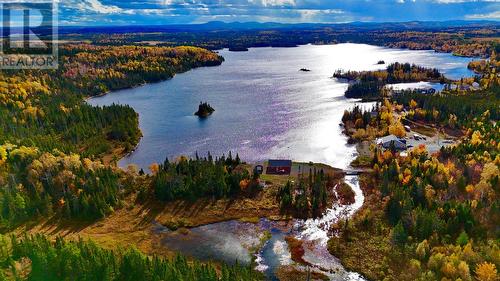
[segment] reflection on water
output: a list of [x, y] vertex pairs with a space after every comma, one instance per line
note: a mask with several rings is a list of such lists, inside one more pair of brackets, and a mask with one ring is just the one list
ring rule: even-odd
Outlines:
[[257, 265], [255, 269], [264, 272], [268, 280], [278, 280], [275, 275], [276, 271], [280, 266], [284, 266], [292, 264], [291, 255], [290, 251], [288, 250], [288, 246], [285, 240], [286, 235], [288, 235], [291, 233], [285, 233], [277, 229], [271, 230], [272, 237], [264, 246], [259, 252], [256, 257], [256, 261]]
[[323, 217], [317, 219], [303, 220], [295, 220], [288, 222], [270, 221], [262, 218], [257, 224], [235, 221], [222, 222], [198, 227], [183, 231], [170, 231], [160, 225], [155, 225], [155, 233], [162, 235], [162, 244], [169, 249], [206, 261], [213, 260], [220, 260], [233, 265], [236, 261], [240, 264], [249, 265], [252, 261], [252, 250], [260, 244], [265, 231], [269, 231], [272, 236], [255, 255], [255, 269], [264, 273], [268, 280], [278, 280], [275, 274], [279, 267], [292, 265], [301, 270], [305, 270], [304, 266], [294, 265], [285, 237], [290, 235], [303, 240], [305, 253], [303, 259], [312, 265], [311, 270], [324, 274], [334, 280], [364, 280], [359, 274], [346, 271], [337, 259], [329, 253], [326, 246], [328, 229], [343, 215], [350, 216], [362, 206], [364, 198], [356, 176], [347, 176], [346, 181], [352, 188], [355, 193], [356, 202], [348, 206], [343, 206], [336, 204], [326, 211]]
[[[201, 155], [209, 151], [214, 155], [220, 155], [231, 150], [240, 154], [241, 158], [251, 162], [265, 160], [272, 157], [289, 158], [299, 161], [311, 161], [325, 163], [343, 169], [349, 164], [355, 149], [346, 145], [346, 139], [338, 125], [344, 110], [352, 107], [356, 103], [343, 97], [347, 84], [330, 78], [335, 70], [372, 70], [386, 67], [377, 63], [378, 59], [387, 62], [408, 62], [430, 67], [439, 67], [448, 77], [456, 78], [472, 74], [465, 68], [470, 59], [429, 51], [415, 51], [384, 48], [360, 44], [340, 44], [319, 46], [308, 45], [295, 48], [256, 48], [246, 52], [230, 52], [226, 50], [219, 52], [226, 58], [222, 66], [197, 69], [178, 75], [172, 80], [120, 91], [101, 97], [92, 99], [88, 102], [95, 105], [108, 105], [114, 103], [129, 104], [139, 113], [141, 128], [144, 136], [135, 152], [119, 162], [123, 166], [133, 162], [146, 169], [153, 162], [162, 162], [166, 156], [172, 158], [182, 155], [193, 155], [197, 150]], [[193, 115], [200, 101], [208, 101], [216, 110], [212, 116], [202, 121]], [[300, 72], [299, 68], [309, 68], [312, 72]]]
[[201, 260], [220, 260], [233, 265], [236, 261], [241, 264], [249, 265], [251, 261], [250, 249], [259, 245], [261, 236], [263, 235], [263, 230], [261, 226], [257, 224], [238, 222], [240, 221], [227, 221], [198, 227], [187, 230], [175, 231], [166, 231], [162, 237], [162, 243], [169, 249], [181, 252], [187, 255], [195, 257]]
[[[244, 52], [220, 51], [226, 60], [220, 67], [197, 69], [177, 76], [172, 80], [117, 92], [101, 97], [92, 99], [88, 102], [95, 105], [106, 105], [118, 103], [131, 105], [140, 115], [140, 125], [144, 136], [135, 152], [120, 161], [121, 166], [134, 163], [146, 169], [152, 162], [162, 162], [166, 156], [170, 158], [209, 151], [214, 155], [220, 155], [230, 150], [239, 153], [241, 158], [251, 162], [274, 158], [288, 158], [298, 161], [325, 163], [340, 168], [347, 168], [355, 153], [355, 147], [346, 145], [346, 139], [338, 125], [345, 110], [354, 106], [355, 101], [345, 99], [343, 95], [348, 85], [330, 77], [335, 70], [373, 70], [383, 68], [377, 61], [414, 63], [427, 67], [438, 67], [449, 79], [472, 75], [465, 67], [470, 59], [429, 51], [415, 51], [391, 49], [359, 44], [339, 44], [322, 46], [307, 45], [296, 48], [259, 48]], [[335, 280], [364, 280], [358, 274], [346, 271], [335, 257], [331, 256], [326, 248], [328, 229], [342, 216], [350, 216], [362, 206], [364, 200], [357, 177], [349, 177], [345, 180], [351, 185], [356, 195], [356, 202], [350, 206], [335, 205], [326, 211], [323, 217], [304, 221], [296, 220], [289, 223], [273, 222], [263, 219], [257, 224], [230, 221], [203, 226], [184, 231], [172, 232], [159, 225], [155, 225], [155, 231], [162, 236], [162, 242], [166, 247], [203, 260], [220, 260], [230, 263], [250, 264], [252, 260], [251, 249], [260, 244], [264, 231], [271, 231], [272, 237], [255, 256], [256, 269], [263, 271], [269, 279], [276, 280], [275, 272], [279, 266], [293, 264], [284, 237], [291, 235], [304, 240], [306, 245], [304, 259], [313, 265], [312, 270], [320, 272]], [[217, 110], [209, 119], [201, 120], [193, 115], [200, 101], [207, 101]], [[299, 68], [309, 68], [312, 72], [300, 72]]]

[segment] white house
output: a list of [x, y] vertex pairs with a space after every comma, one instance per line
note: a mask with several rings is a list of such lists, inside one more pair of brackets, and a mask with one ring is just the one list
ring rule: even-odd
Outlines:
[[394, 135], [390, 135], [377, 139], [377, 144], [385, 149], [395, 149], [401, 151], [403, 151], [407, 149], [407, 147], [406, 140], [400, 138]]

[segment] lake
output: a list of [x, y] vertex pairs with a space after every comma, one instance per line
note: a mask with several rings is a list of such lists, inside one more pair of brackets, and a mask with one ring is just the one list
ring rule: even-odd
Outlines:
[[[294, 48], [253, 48], [246, 52], [219, 51], [226, 60], [221, 66], [195, 69], [167, 81], [114, 92], [101, 97], [90, 99], [89, 103], [94, 105], [129, 104], [140, 114], [140, 126], [144, 136], [135, 151], [121, 160], [119, 164], [123, 166], [133, 163], [145, 169], [153, 162], [162, 162], [167, 156], [171, 159], [181, 155], [193, 156], [196, 151], [202, 156], [209, 151], [215, 156], [230, 151], [237, 152], [244, 161], [257, 162], [273, 158], [288, 158], [298, 161], [311, 161], [324, 163], [340, 168], [346, 168], [352, 160], [356, 148], [346, 145], [346, 138], [341, 132], [339, 125], [343, 112], [355, 105], [356, 101], [346, 99], [343, 95], [348, 85], [330, 77], [335, 70], [373, 70], [385, 68], [385, 65], [377, 65], [378, 60], [383, 60], [388, 64], [394, 62], [407, 62], [440, 69], [447, 77], [456, 79], [473, 74], [466, 67], [470, 59], [432, 51], [416, 51], [387, 48], [361, 44], [339, 44], [335, 45], [306, 45]], [[200, 119], [193, 115], [200, 101], [208, 101], [217, 110], [208, 119]], [[300, 68], [308, 68], [311, 72], [301, 72]]]
[[[145, 169], [153, 162], [162, 162], [167, 156], [171, 159], [183, 155], [193, 155], [197, 150], [201, 156], [209, 151], [214, 155], [220, 155], [229, 151], [238, 152], [243, 161], [258, 162], [272, 158], [288, 158], [298, 161], [325, 163], [340, 168], [347, 168], [356, 154], [355, 147], [346, 144], [347, 140], [339, 126], [344, 110], [352, 108], [358, 101], [346, 99], [344, 93], [348, 85], [331, 77], [335, 70], [374, 70], [386, 67], [376, 63], [382, 59], [388, 64], [394, 62], [409, 62], [428, 67], [437, 67], [449, 78], [457, 79], [473, 75], [466, 67], [470, 59], [429, 51], [416, 51], [393, 49], [360, 44], [308, 45], [293, 48], [255, 48], [245, 52], [219, 51], [226, 61], [220, 66], [196, 69], [179, 75], [168, 81], [115, 92], [89, 101], [92, 105], [129, 104], [139, 113], [141, 128], [144, 136], [135, 151], [120, 161], [121, 167], [133, 163]], [[357, 177], [351, 176], [345, 179], [356, 194], [354, 205], [342, 206], [336, 203], [319, 218], [306, 220], [292, 220], [284, 225], [280, 222], [271, 222], [263, 218], [256, 224], [234, 221], [222, 222], [190, 229], [187, 233], [172, 232], [160, 225], [155, 224], [155, 232], [162, 236], [161, 245], [202, 260], [220, 260], [231, 263], [237, 260], [243, 264], [251, 264], [252, 253], [249, 249], [258, 245], [264, 231], [269, 231], [273, 236], [255, 255], [256, 269], [262, 271], [268, 280], [277, 280], [276, 269], [293, 263], [284, 236], [291, 235], [302, 240], [307, 245], [304, 259], [312, 266], [312, 270], [324, 274], [332, 280], [365, 280], [358, 274], [345, 270], [337, 259], [329, 254], [326, 247], [328, 231], [342, 212], [351, 215], [363, 205], [364, 199]], [[215, 113], [207, 119], [200, 119], [194, 115], [200, 101], [207, 101], [216, 109]], [[416, 83], [410, 87], [428, 86], [439, 87], [435, 85]], [[298, 71], [302, 68], [308, 68], [309, 72]], [[298, 265], [294, 265], [297, 269], [306, 270]], [[373, 104], [362, 104], [367, 108]]]

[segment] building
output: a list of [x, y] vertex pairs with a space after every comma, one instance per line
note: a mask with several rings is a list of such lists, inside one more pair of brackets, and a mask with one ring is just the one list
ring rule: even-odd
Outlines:
[[407, 149], [407, 147], [406, 140], [398, 137], [394, 135], [390, 135], [377, 139], [377, 144], [385, 149], [393, 149], [399, 151], [403, 151]]
[[266, 174], [277, 175], [290, 175], [292, 167], [292, 161], [290, 160], [268, 160], [268, 165], [266, 170]]
[[390, 91], [392, 95], [396, 95], [403, 94], [409, 91], [412, 92], [419, 94], [436, 94], [437, 92], [437, 90], [431, 87], [420, 87], [418, 88], [410, 88], [396, 89], [390, 88]]

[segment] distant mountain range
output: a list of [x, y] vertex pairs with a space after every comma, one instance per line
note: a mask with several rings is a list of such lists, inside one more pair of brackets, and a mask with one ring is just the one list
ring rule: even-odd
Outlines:
[[[75, 34], [109, 34], [132, 33], [179, 33], [188, 32], [193, 33], [198, 32], [205, 33], [209, 31], [223, 32], [226, 31], [235, 31], [282, 30], [313, 30], [329, 29], [343, 31], [352, 30], [368, 32], [372, 30], [383, 31], [403, 31], [407, 30], [418, 31], [442, 31], [447, 28], [451, 28], [455, 29], [460, 28], [469, 29], [487, 28], [500, 30], [500, 21], [489, 21], [485, 20], [477, 21], [455, 20], [457, 21], [422, 21], [400, 22], [361, 22], [339, 23], [305, 23], [291, 24], [271, 22], [260, 23], [260, 22], [228, 22], [215, 21], [199, 24], [152, 25], [131, 25], [109, 26], [58, 26], [59, 34], [63, 36]], [[52, 34], [52, 27], [44, 26], [32, 28], [39, 35], [48, 35]], [[23, 34], [23, 27], [15, 27], [10, 29], [8, 33], [4, 31], [3, 36], [5, 37], [9, 34]]]
[[352, 28], [368, 30], [382, 29], [399, 30], [426, 30], [441, 29], [451, 27], [466, 27], [477, 28], [479, 27], [500, 28], [500, 21], [472, 21], [458, 20], [456, 21], [431, 21], [393, 22], [382, 23], [370, 22], [332, 23], [328, 24], [322, 23], [311, 23], [289, 24], [270, 22], [263, 23], [257, 22], [233, 22], [229, 23], [216, 21], [200, 24], [159, 25], [102, 26], [93, 26], [89, 27], [81, 26], [63, 26], [59, 27], [60, 34], [80, 33], [113, 33], [166, 32], [190, 32], [216, 30], [218, 31], [231, 30], [253, 30], [276, 29], [298, 29], [343, 28]]

